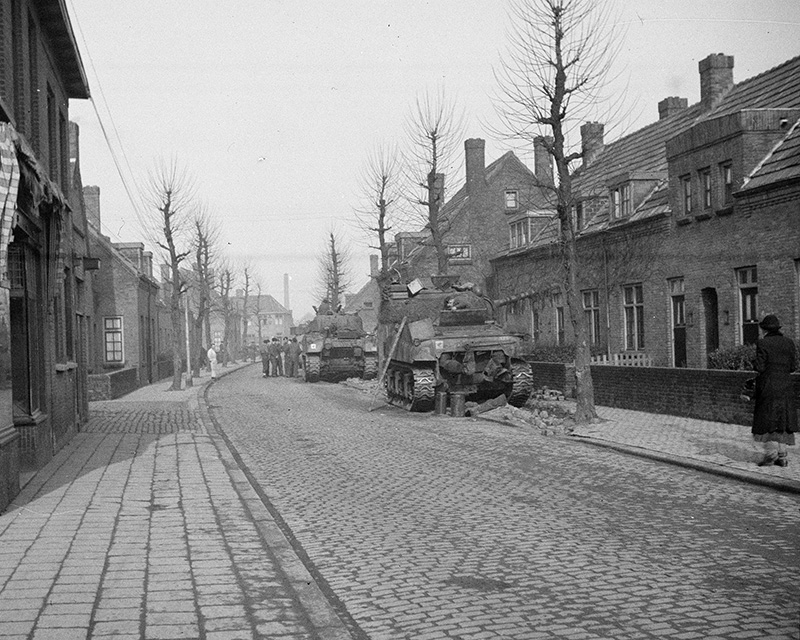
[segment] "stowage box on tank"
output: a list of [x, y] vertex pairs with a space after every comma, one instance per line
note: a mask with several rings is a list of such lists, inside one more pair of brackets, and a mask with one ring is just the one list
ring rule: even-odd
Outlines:
[[[509, 404], [518, 407], [524, 405], [530, 396], [533, 386], [530, 365], [522, 359], [522, 338], [506, 331], [495, 322], [493, 306], [490, 301], [469, 290], [435, 291], [424, 289], [408, 300], [388, 300], [389, 313], [382, 318], [387, 327], [386, 354], [396, 343], [384, 381], [389, 401], [410, 411], [428, 411], [433, 409], [436, 391], [463, 392], [469, 400], [482, 401], [505, 395]], [[399, 337], [396, 332], [402, 327]]]

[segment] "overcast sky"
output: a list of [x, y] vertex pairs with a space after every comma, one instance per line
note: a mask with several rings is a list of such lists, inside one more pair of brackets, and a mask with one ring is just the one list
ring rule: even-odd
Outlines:
[[[133, 193], [160, 158], [175, 158], [196, 177], [197, 192], [222, 223], [225, 253], [236, 264], [249, 260], [267, 292], [283, 303], [283, 273], [290, 274], [290, 301], [296, 321], [312, 309], [317, 257], [332, 226], [339, 230], [351, 247], [355, 289], [367, 280], [369, 267], [367, 241], [352, 225], [360, 172], [367, 152], [380, 142], [402, 143], [404, 119], [417, 94], [440, 83], [464, 107], [468, 120], [467, 136], [487, 139], [486, 159], [489, 164], [510, 147], [492, 137], [486, 125], [496, 122], [491, 96], [496, 90], [493, 71], [506, 44], [507, 19], [503, 0], [193, 0], [125, 0], [67, 0], [94, 101], [71, 101], [70, 111], [81, 130], [81, 167], [84, 184], [100, 186], [103, 231], [115, 241], [146, 240], [114, 159]], [[800, 54], [800, 1], [786, 0], [618, 0], [621, 19], [628, 31], [615, 71], [621, 78], [608, 92], [626, 91], [627, 127], [639, 128], [657, 119], [657, 102], [668, 95], [699, 101], [698, 61], [715, 52], [735, 57], [734, 80], [739, 82]], [[110, 151], [95, 111], [99, 112], [114, 154]], [[519, 154], [530, 167], [533, 158]]]

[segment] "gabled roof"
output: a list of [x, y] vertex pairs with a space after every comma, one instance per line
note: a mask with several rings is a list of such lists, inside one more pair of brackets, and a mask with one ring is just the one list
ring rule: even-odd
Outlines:
[[800, 179], [800, 119], [791, 128], [788, 134], [773, 150], [751, 173], [739, 193], [750, 193], [755, 190], [775, 185], [779, 183]]

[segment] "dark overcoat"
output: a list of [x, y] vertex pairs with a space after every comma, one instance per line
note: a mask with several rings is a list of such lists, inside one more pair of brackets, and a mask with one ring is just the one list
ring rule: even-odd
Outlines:
[[793, 341], [777, 332], [771, 332], [757, 342], [754, 367], [758, 374], [756, 378], [754, 415], [752, 433], [757, 434], [798, 432], [798, 425], [794, 389], [791, 374], [797, 367], [797, 358], [796, 349]]

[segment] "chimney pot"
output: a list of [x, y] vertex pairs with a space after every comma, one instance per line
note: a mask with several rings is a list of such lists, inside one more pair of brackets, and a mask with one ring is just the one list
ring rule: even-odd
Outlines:
[[688, 107], [688, 99], [674, 96], [672, 97], [668, 97], [659, 102], [658, 104], [659, 120], [664, 119], [669, 117]]
[[703, 110], [710, 110], [733, 85], [733, 74], [734, 58], [721, 53], [710, 55], [700, 61], [698, 66], [700, 74], [701, 92], [701, 103]]
[[597, 122], [586, 122], [580, 128], [582, 146], [583, 166], [589, 166], [601, 152], [604, 146], [604, 124]]

